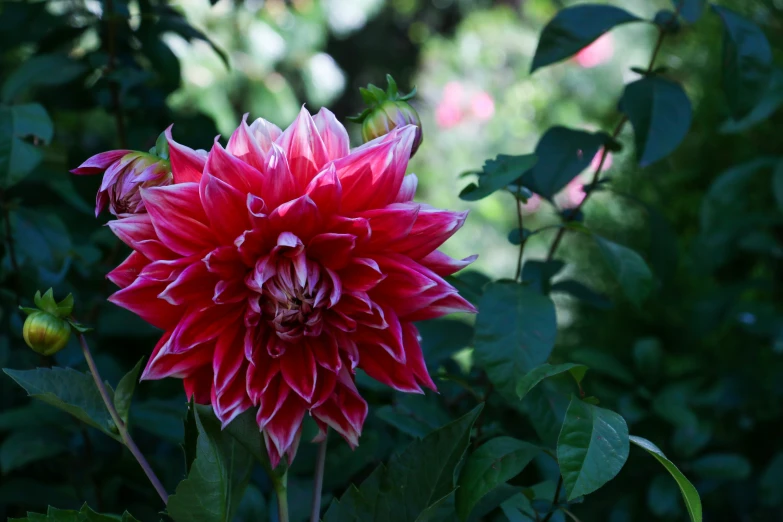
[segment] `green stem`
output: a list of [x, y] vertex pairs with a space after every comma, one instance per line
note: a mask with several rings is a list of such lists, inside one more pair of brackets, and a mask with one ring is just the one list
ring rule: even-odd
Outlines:
[[326, 455], [328, 435], [328, 429], [324, 436], [324, 440], [320, 442], [318, 452], [314, 476], [314, 481], [311, 513], [310, 522], [319, 522], [320, 518], [321, 500]]
[[142, 468], [146, 475], [161, 498], [165, 505], [168, 501], [168, 495], [164, 487], [139, 449], [132, 438], [125, 424], [120, 417], [117, 411], [105, 385], [99, 373], [93, 357], [83, 334], [79, 333], [78, 338], [82, 348], [86, 361], [99, 392], [120, 435], [123, 442]]
[[560, 474], [557, 484], [552, 503], [552, 507], [550, 511], [542, 520], [542, 522], [548, 522], [552, 517], [556, 511], [555, 507], [558, 503], [560, 494], [563, 484], [563, 478]]
[[286, 469], [282, 476], [277, 476], [273, 471], [271, 475], [278, 502], [278, 522], [289, 522], [289, 511], [287, 493], [287, 482], [288, 470]]

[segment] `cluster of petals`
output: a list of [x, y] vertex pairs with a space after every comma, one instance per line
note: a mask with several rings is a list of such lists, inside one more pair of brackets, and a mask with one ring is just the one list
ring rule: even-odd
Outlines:
[[328, 425], [356, 446], [368, 408], [354, 384], [356, 368], [399, 391], [422, 393], [422, 387], [436, 389], [424, 361], [415, 322], [475, 309], [444, 279], [475, 259], [454, 260], [436, 249], [463, 225], [466, 214], [441, 210], [412, 201], [418, 183], [414, 174], [404, 175], [416, 131], [413, 126], [402, 127], [351, 151], [347, 133], [331, 112], [323, 109], [313, 117], [304, 109], [285, 132], [261, 118], [249, 125], [243, 120], [224, 148], [217, 140], [206, 156], [175, 142], [167, 130], [173, 184], [139, 191], [147, 212], [112, 221], [110, 227], [134, 252], [108, 276], [120, 289], [109, 299], [164, 331], [143, 373], [143, 379], [182, 378], [187, 394], [200, 403], [210, 403], [224, 425], [246, 410], [253, 409], [274, 466], [286, 455], [293, 460], [305, 414], [312, 415], [324, 436]]
[[157, 186], [163, 186], [171, 184], [172, 178], [168, 161], [149, 153], [127, 150], [115, 150], [98, 154], [88, 159], [78, 167], [70, 172], [77, 175], [91, 175], [103, 173], [103, 179], [96, 200], [96, 217], [108, 204], [110, 212], [116, 216], [139, 213], [145, 210], [144, 204], [140, 192], [141, 188]]

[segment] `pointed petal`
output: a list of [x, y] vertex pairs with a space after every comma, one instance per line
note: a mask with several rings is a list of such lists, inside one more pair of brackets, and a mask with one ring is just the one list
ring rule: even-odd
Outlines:
[[166, 285], [157, 297], [173, 305], [182, 305], [197, 302], [203, 303], [212, 298], [214, 286], [218, 279], [213, 275], [209, 273], [204, 262], [199, 260], [194, 262], [181, 271], [173, 281], [165, 283]]
[[334, 166], [331, 163], [313, 179], [306, 188], [305, 192], [314, 202], [318, 208], [322, 216], [326, 217], [336, 213], [340, 210], [340, 203], [342, 195], [342, 188]]
[[262, 150], [257, 140], [252, 134], [250, 129], [246, 122], [248, 114], [245, 114], [239, 126], [233, 133], [228, 142], [226, 149], [230, 154], [240, 159], [249, 165], [260, 171], [263, 171], [266, 163], [266, 154]]
[[239, 191], [223, 181], [209, 174], [204, 174], [199, 185], [200, 195], [212, 228], [217, 236], [223, 241], [232, 242], [245, 230], [251, 227], [246, 207], [246, 196]]
[[314, 236], [307, 246], [306, 251], [309, 258], [316, 260], [324, 266], [331, 269], [338, 270], [345, 267], [351, 258], [352, 252], [356, 244], [356, 236], [345, 234], [326, 233]]
[[315, 116], [313, 120], [325, 146], [326, 152], [329, 160], [333, 160], [341, 158], [349, 154], [349, 136], [344, 126], [340, 123], [332, 112], [323, 107]]
[[288, 385], [305, 401], [309, 403], [312, 399], [315, 391], [317, 376], [316, 362], [312, 352], [302, 344], [290, 345], [280, 359], [281, 374]]
[[166, 332], [156, 345], [139, 380], [157, 380], [169, 377], [183, 378], [196, 375], [205, 366], [211, 361], [214, 349], [212, 345], [204, 345], [182, 354], [171, 354], [169, 350], [169, 342], [172, 332]]
[[353, 291], [366, 292], [378, 285], [386, 276], [382, 272], [376, 261], [369, 258], [362, 258], [352, 257], [346, 267], [338, 272], [344, 288], [348, 291]]
[[472, 263], [477, 259], [477, 255], [470, 256], [461, 260], [457, 260], [439, 251], [435, 250], [418, 261], [420, 264], [443, 277], [451, 275]]
[[169, 186], [141, 189], [142, 197], [156, 232], [161, 241], [172, 250], [182, 255], [186, 256], [211, 250], [217, 244], [214, 234], [208, 225], [208, 219], [203, 209], [199, 194], [198, 183], [181, 183]]
[[243, 337], [244, 329], [240, 323], [229, 325], [217, 339], [212, 362], [213, 366], [215, 391], [218, 395], [225, 390], [232, 381], [237, 380], [241, 382], [245, 377], [243, 365], [246, 363], [244, 355]]
[[359, 363], [359, 367], [365, 371], [370, 377], [399, 391], [413, 393], [423, 393], [412, 371], [407, 366], [396, 361], [381, 347], [373, 345], [360, 343], [359, 348], [361, 355]]
[[411, 202], [414, 198], [418, 183], [418, 177], [412, 173], [403, 178], [402, 184], [394, 202]]
[[133, 249], [141, 253], [150, 260], [169, 259], [177, 257], [175, 253], [159, 241], [150, 216], [147, 213], [128, 216], [121, 219], [111, 221], [107, 224], [114, 234], [124, 243]]
[[174, 183], [198, 182], [202, 174], [206, 161], [206, 157], [189, 148], [174, 141], [171, 132], [173, 125], [166, 128], [165, 135], [169, 145], [169, 154]]
[[283, 133], [276, 142], [285, 152], [290, 167], [299, 187], [304, 188], [329, 160], [325, 146], [313, 120], [308, 111], [303, 106], [295, 121]]
[[106, 276], [110, 281], [121, 288], [129, 286], [137, 278], [144, 267], [150, 264], [150, 260], [138, 251], [134, 251], [118, 266], [110, 272]]
[[371, 235], [367, 244], [368, 251], [380, 248], [384, 249], [391, 244], [395, 244], [404, 240], [412, 233], [412, 229], [418, 218], [420, 205], [413, 203], [395, 203], [379, 209], [374, 209], [357, 213], [356, 216], [367, 219], [371, 230]]
[[436, 209], [423, 204], [420, 209], [416, 220], [409, 234], [394, 244], [393, 249], [414, 259], [419, 259], [434, 251], [464, 225], [468, 212], [453, 212]]
[[406, 355], [406, 364], [420, 383], [430, 389], [437, 392], [437, 388], [428, 372], [420, 343], [420, 336], [418, 331], [412, 323], [402, 323], [404, 344]]
[[261, 191], [264, 184], [263, 175], [260, 171], [249, 164], [232, 155], [225, 150], [220, 143], [216, 141], [209, 153], [204, 170], [204, 172], [209, 174], [223, 181], [241, 193], [244, 201], [246, 194], [251, 193], [258, 195], [262, 197]]
[[204, 303], [191, 305], [184, 314], [174, 330], [170, 341], [172, 353], [182, 353], [198, 345], [214, 340], [229, 326], [241, 318], [243, 310], [243, 306], [231, 305], [223, 305], [217, 306], [208, 300], [209, 305]]
[[140, 279], [136, 279], [132, 284], [110, 296], [109, 301], [134, 313], [155, 327], [168, 331], [174, 327], [182, 314], [181, 310], [156, 296], [163, 290], [165, 283]]
[[72, 173], [78, 175], [88, 175], [103, 173], [109, 166], [118, 161], [127, 154], [134, 152], [129, 150], [114, 150], [97, 154], [87, 159], [78, 167], [70, 171]]

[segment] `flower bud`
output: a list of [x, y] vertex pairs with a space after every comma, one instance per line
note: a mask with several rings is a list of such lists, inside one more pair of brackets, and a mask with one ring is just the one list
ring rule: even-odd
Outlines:
[[416, 111], [408, 102], [415, 94], [415, 87], [410, 93], [403, 95], [399, 94], [396, 83], [391, 76], [387, 75], [388, 86], [386, 92], [371, 83], [366, 89], [360, 89], [363, 98], [369, 107], [359, 115], [348, 120], [362, 124], [362, 136], [365, 143], [387, 134], [395, 128], [413, 124], [417, 129], [410, 155], [413, 156], [421, 144], [423, 137], [421, 121]]
[[137, 214], [146, 212], [140, 193], [141, 188], [170, 185], [173, 180], [168, 155], [168, 144], [162, 134], [155, 145], [149, 152], [122, 150], [109, 151], [93, 156], [71, 172], [78, 175], [87, 175], [103, 173], [103, 180], [96, 198], [96, 217], [108, 204], [110, 212], [116, 216], [124, 214]]
[[29, 314], [24, 323], [23, 330], [23, 336], [27, 345], [37, 353], [47, 356], [53, 355], [63, 349], [66, 345], [70, 337], [71, 331], [71, 325], [65, 320], [43, 311], [36, 311]]

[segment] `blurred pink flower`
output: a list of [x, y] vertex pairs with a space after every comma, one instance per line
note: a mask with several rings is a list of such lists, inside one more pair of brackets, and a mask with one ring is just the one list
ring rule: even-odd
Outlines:
[[[600, 149], [593, 158], [590, 165], [590, 170], [594, 172], [599, 166], [603, 149]], [[605, 171], [611, 168], [613, 160], [611, 152], [607, 152], [601, 171]]]
[[456, 104], [444, 100], [436, 106], [435, 116], [436, 122], [438, 126], [445, 129], [455, 126], [461, 121], [463, 114], [459, 106]]
[[532, 214], [536, 212], [540, 208], [541, 204], [541, 198], [538, 194], [534, 194], [528, 199], [527, 203], [522, 203], [520, 204], [522, 212], [525, 214]]
[[485, 121], [491, 118], [495, 111], [495, 106], [493, 98], [485, 91], [481, 91], [473, 96], [471, 103], [471, 109], [474, 116], [480, 120]]
[[581, 204], [585, 197], [584, 185], [579, 177], [577, 176], [566, 185], [555, 197], [555, 201], [559, 207], [565, 209], [576, 208]]
[[613, 56], [614, 50], [614, 42], [611, 34], [607, 33], [595, 40], [595, 41], [578, 52], [574, 59], [582, 68], [590, 68], [595, 67], [609, 60]]
[[448, 82], [444, 87], [443, 92], [443, 102], [449, 102], [456, 105], [460, 103], [463, 96], [464, 89], [461, 83], [456, 81]]

